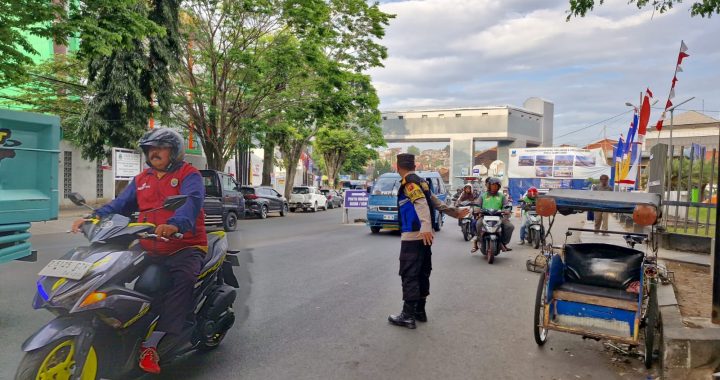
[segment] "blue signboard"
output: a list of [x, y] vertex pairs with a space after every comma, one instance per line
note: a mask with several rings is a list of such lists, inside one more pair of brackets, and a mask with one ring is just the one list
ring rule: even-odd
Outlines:
[[363, 209], [367, 208], [368, 202], [368, 193], [363, 190], [346, 190], [344, 194], [344, 208], [356, 208]]

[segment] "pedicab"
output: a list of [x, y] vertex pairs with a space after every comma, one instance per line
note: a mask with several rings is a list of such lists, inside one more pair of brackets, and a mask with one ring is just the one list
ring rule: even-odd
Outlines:
[[[610, 234], [622, 234], [628, 246], [593, 242], [579, 243], [568, 243], [568, 237], [575, 233], [596, 231], [579, 228], [569, 228], [563, 246], [548, 245], [543, 249], [546, 263], [538, 284], [534, 312], [534, 338], [539, 347], [546, 343], [549, 331], [565, 332], [596, 340], [604, 340], [628, 345], [631, 350], [635, 350], [644, 342], [644, 362], [647, 368], [651, 366], [655, 350], [658, 345], [660, 324], [657, 291], [659, 279], [657, 261], [657, 244], [654, 238], [656, 224], [660, 218], [661, 200], [658, 194], [623, 192], [607, 192], [578, 190], [555, 189], [538, 197], [536, 209], [539, 215], [550, 218], [551, 227], [557, 214], [566, 215], [587, 211], [632, 214], [636, 225], [648, 226], [649, 233], [630, 233], [623, 231], [607, 231], [607, 235], [597, 235], [601, 239]], [[633, 248], [640, 242], [646, 247], [644, 251]]]

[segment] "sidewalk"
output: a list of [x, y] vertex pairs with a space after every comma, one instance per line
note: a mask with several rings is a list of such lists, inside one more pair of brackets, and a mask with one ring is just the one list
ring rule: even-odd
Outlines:
[[66, 233], [70, 228], [73, 221], [78, 218], [88, 214], [89, 210], [81, 208], [76, 208], [72, 209], [61, 209], [57, 220], [42, 222], [33, 222], [29, 231], [33, 236], [42, 235], [61, 233]]
[[[707, 266], [711, 266], [711, 256], [706, 254], [702, 254], [670, 250], [662, 248], [658, 248], [658, 260], [667, 260], [698, 265]], [[580, 241], [587, 243], [605, 243], [625, 246], [626, 244], [622, 235], [612, 234], [605, 236], [599, 234], [595, 234], [591, 232], [581, 232]], [[627, 231], [624, 225], [620, 223], [617, 219], [611, 216], [608, 221], [608, 229], [611, 231]], [[586, 220], [583, 229], [594, 229], [594, 222]]]

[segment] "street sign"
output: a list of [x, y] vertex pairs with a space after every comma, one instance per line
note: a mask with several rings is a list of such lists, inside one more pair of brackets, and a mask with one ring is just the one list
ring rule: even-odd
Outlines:
[[344, 197], [344, 208], [353, 208], [362, 209], [367, 208], [368, 202], [368, 193], [364, 190], [346, 190]]
[[114, 176], [116, 181], [127, 180], [131, 180], [142, 171], [142, 154], [130, 149], [114, 148], [112, 149], [113, 155], [113, 160]]

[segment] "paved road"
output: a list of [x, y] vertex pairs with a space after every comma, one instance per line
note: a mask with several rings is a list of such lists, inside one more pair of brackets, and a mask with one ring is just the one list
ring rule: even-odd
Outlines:
[[[191, 354], [173, 366], [163, 369], [162, 379], [527, 379], [645, 379], [639, 360], [617, 368], [601, 343], [552, 332], [546, 346], [538, 349], [532, 337], [532, 312], [538, 275], [525, 270], [525, 260], [531, 253], [530, 249], [515, 246], [515, 251], [499, 256], [491, 267], [477, 255], [472, 255], [452, 219], [439, 234], [434, 247], [434, 267], [428, 311], [430, 321], [413, 331], [388, 325], [386, 315], [400, 311], [401, 304], [400, 280], [397, 275], [399, 236], [387, 233], [372, 236], [364, 225], [340, 225], [341, 210], [241, 221], [239, 232], [231, 234], [231, 248], [241, 249], [242, 266], [237, 272], [243, 279], [243, 293], [235, 307], [240, 318], [219, 349], [209, 354]], [[42, 260], [35, 264], [18, 262], [0, 266], [0, 334], [3, 344], [0, 354], [0, 379], [10, 379], [22, 354], [18, 348], [23, 340], [50, 317], [49, 313], [30, 309], [36, 274], [47, 261], [84, 242], [81, 237], [50, 233], [32, 238]], [[555, 227], [564, 227], [580, 221], [579, 216], [565, 218]]]

